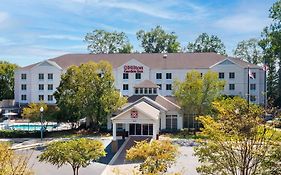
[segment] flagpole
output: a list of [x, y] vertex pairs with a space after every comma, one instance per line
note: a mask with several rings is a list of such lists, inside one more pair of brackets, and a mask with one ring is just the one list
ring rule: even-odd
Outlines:
[[248, 108], [249, 110], [250, 98], [250, 91], [249, 87], [250, 81], [250, 73], [249, 64], [248, 66], [248, 71], [247, 75], [248, 73], [247, 79], [248, 77], [247, 89], [248, 87], [247, 91], [248, 99], [247, 97], [248, 104]]
[[267, 75], [266, 70], [267, 72], [267, 67], [264, 59], [264, 69], [263, 67], [264, 71], [263, 69], [264, 73], [264, 107], [266, 110], [267, 106], [267, 79], [266, 81], [267, 76], [266, 78]]

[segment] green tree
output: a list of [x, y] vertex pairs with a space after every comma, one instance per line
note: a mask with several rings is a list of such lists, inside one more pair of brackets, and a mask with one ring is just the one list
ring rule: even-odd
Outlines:
[[0, 101], [4, 99], [13, 99], [14, 97], [14, 70], [19, 67], [15, 64], [12, 64], [8, 62], [4, 61], [0, 61]]
[[235, 50], [234, 51], [234, 55], [239, 58], [250, 63], [256, 64], [261, 63], [263, 62], [262, 55], [262, 50], [259, 45], [259, 40], [255, 39], [256, 38], [252, 38], [248, 40], [244, 40], [240, 42], [239, 42]]
[[22, 113], [23, 118], [30, 119], [32, 121], [36, 121], [34, 122], [40, 121], [40, 108], [43, 107], [44, 111], [44, 120], [47, 121], [57, 121], [56, 113], [57, 113], [59, 109], [55, 106], [48, 106], [47, 104], [43, 103], [31, 103], [27, 105], [29, 106], [24, 107]]
[[219, 37], [214, 35], [209, 36], [207, 33], [203, 33], [198, 36], [194, 43], [190, 42], [187, 47], [187, 51], [192, 52], [213, 52], [218, 53], [222, 55], [226, 55], [225, 46]]
[[203, 123], [202, 135], [209, 138], [206, 140], [201, 140], [199, 146], [195, 148], [195, 155], [198, 157], [201, 164], [196, 170], [203, 175], [238, 175], [267, 175], [280, 174], [280, 168], [272, 167], [270, 165], [280, 166], [280, 152], [276, 151], [281, 149], [280, 141], [280, 137], [273, 137], [276, 131], [264, 125], [261, 117], [264, 112], [262, 108], [251, 103], [249, 107], [246, 100], [239, 97], [235, 97], [232, 99], [224, 99], [213, 103], [214, 107], [217, 111], [217, 115], [215, 118], [210, 116], [200, 116], [199, 121]]
[[63, 114], [67, 114], [67, 116], [73, 116], [73, 118], [77, 120], [86, 116], [87, 120], [88, 126], [92, 126], [98, 129], [103, 125], [105, 125], [107, 120], [106, 116], [110, 114], [116, 110], [120, 107], [126, 102], [126, 98], [120, 96], [120, 93], [115, 89], [114, 84], [114, 78], [112, 70], [112, 66], [107, 61], [102, 61], [98, 63], [90, 62], [86, 63], [79, 66], [73, 66], [68, 69], [65, 74], [62, 75], [60, 84], [57, 90], [54, 94], [57, 101], [57, 104]]
[[106, 155], [103, 144], [100, 142], [101, 141], [82, 138], [78, 139], [77, 139], [66, 141], [60, 141], [54, 142], [48, 145], [45, 151], [40, 155], [39, 156], [39, 161], [41, 162], [45, 161], [57, 166], [59, 169], [62, 165], [69, 164], [70, 164], [73, 170], [73, 175], [78, 175], [79, 173], [79, 169], [82, 167], [87, 167], [92, 161], [96, 161], [100, 158]]
[[[263, 54], [264, 56], [263, 58], [266, 64], [268, 65], [269, 69], [267, 80], [268, 84], [267, 83], [268, 91], [268, 97], [270, 97], [274, 101], [276, 106], [281, 106], [281, 68], [280, 70], [281, 64], [281, 10], [281, 0], [277, 0], [270, 9], [269, 12], [269, 17], [272, 19], [273, 23], [265, 28], [262, 33], [262, 38], [259, 44], [263, 50]], [[277, 67], [275, 66], [278, 65]]]
[[170, 141], [163, 141], [155, 140], [150, 143], [146, 141], [142, 141], [137, 143], [134, 147], [130, 148], [127, 152], [126, 157], [127, 160], [135, 161], [144, 161], [140, 165], [139, 171], [143, 174], [148, 175], [159, 175], [164, 173], [168, 171], [167, 170], [175, 161], [178, 151], [177, 147], [173, 145]]
[[33, 173], [28, 166], [28, 161], [30, 157], [17, 154], [12, 150], [9, 143], [5, 142], [0, 142], [0, 153], [1, 151], [0, 158], [0, 175], [33, 175]]
[[223, 80], [219, 80], [218, 75], [216, 72], [209, 71], [202, 76], [199, 72], [193, 70], [193, 71], [187, 73], [183, 82], [179, 81], [180, 80], [175, 80], [174, 85], [174, 89], [173, 93], [182, 108], [184, 112], [185, 121], [187, 121], [190, 116], [194, 118], [195, 116], [204, 115], [210, 113], [212, 107], [212, 103], [215, 99], [219, 97], [221, 92], [223, 89], [225, 83]]
[[140, 30], [136, 33], [137, 37], [137, 38], [141, 43], [141, 45], [144, 50], [144, 52], [149, 53], [165, 53], [163, 52], [171, 53], [175, 53], [180, 51], [180, 44], [177, 40], [178, 37], [176, 36], [174, 32], [168, 33], [164, 31], [161, 27], [162, 26], [156, 26], [156, 28], [150, 30], [152, 31], [145, 32], [144, 30]]
[[88, 44], [88, 50], [92, 53], [96, 54], [103, 53], [131, 53], [133, 48], [133, 47], [129, 42], [128, 38], [123, 31], [119, 33], [115, 31], [113, 32], [108, 32], [104, 30], [95, 30], [91, 32], [86, 34], [85, 39], [85, 40]]

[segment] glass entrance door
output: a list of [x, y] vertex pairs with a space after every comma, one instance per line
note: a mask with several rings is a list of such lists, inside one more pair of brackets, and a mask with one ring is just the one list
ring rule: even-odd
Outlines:
[[153, 135], [153, 125], [151, 124], [129, 124], [129, 134], [132, 135]]

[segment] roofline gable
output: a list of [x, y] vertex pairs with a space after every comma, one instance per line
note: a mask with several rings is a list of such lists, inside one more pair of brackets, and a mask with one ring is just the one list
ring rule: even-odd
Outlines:
[[[118, 118], [129, 111], [133, 109], [137, 109], [137, 110], [142, 112], [143, 113], [144, 113], [148, 116], [153, 120], [157, 120], [157, 118], [156, 118], [148, 113], [147, 113], [143, 110], [137, 106], [134, 105], [132, 106], [119, 114], [116, 116], [111, 118], [111, 120], [114, 120]], [[145, 102], [143, 103], [145, 103], [153, 108], [155, 108], [155, 110], [159, 111], [160, 112], [159, 110], [147, 103]]]
[[32, 70], [38, 67], [44, 63], [47, 63], [55, 67], [60, 70], [63, 70], [56, 62], [48, 60], [43, 60], [45, 61], [42, 61], [32, 67], [30, 70]]
[[212, 68], [227, 60], [231, 62], [241, 68], [244, 68], [242, 66], [236, 63], [227, 57], [227, 58], [224, 59], [210, 66], [209, 68]]
[[161, 109], [165, 111], [169, 111], [167, 109], [158, 103], [151, 99], [145, 96], [143, 96], [143, 97], [132, 103], [124, 108], [123, 110], [126, 110], [127, 108], [131, 108], [130, 107], [135, 105], [145, 100], [146, 100], [152, 103], [157, 106]]

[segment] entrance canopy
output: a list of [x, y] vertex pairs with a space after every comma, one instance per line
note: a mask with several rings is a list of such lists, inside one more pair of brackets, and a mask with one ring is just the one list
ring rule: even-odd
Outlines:
[[114, 117], [111, 119], [113, 124], [113, 140], [116, 140], [116, 125], [117, 123], [124, 124], [128, 126], [129, 126], [130, 132], [131, 133], [135, 135], [151, 135], [148, 133], [152, 132], [153, 138], [156, 139], [156, 135], [159, 131], [159, 126], [160, 110], [159, 110], [154, 107], [143, 101], [134, 105], [130, 108], [127, 109], [118, 115]]
[[144, 123], [150, 122], [159, 121], [159, 119], [160, 111], [145, 102], [141, 102], [137, 104], [128, 109], [116, 116], [111, 119], [113, 123]]

